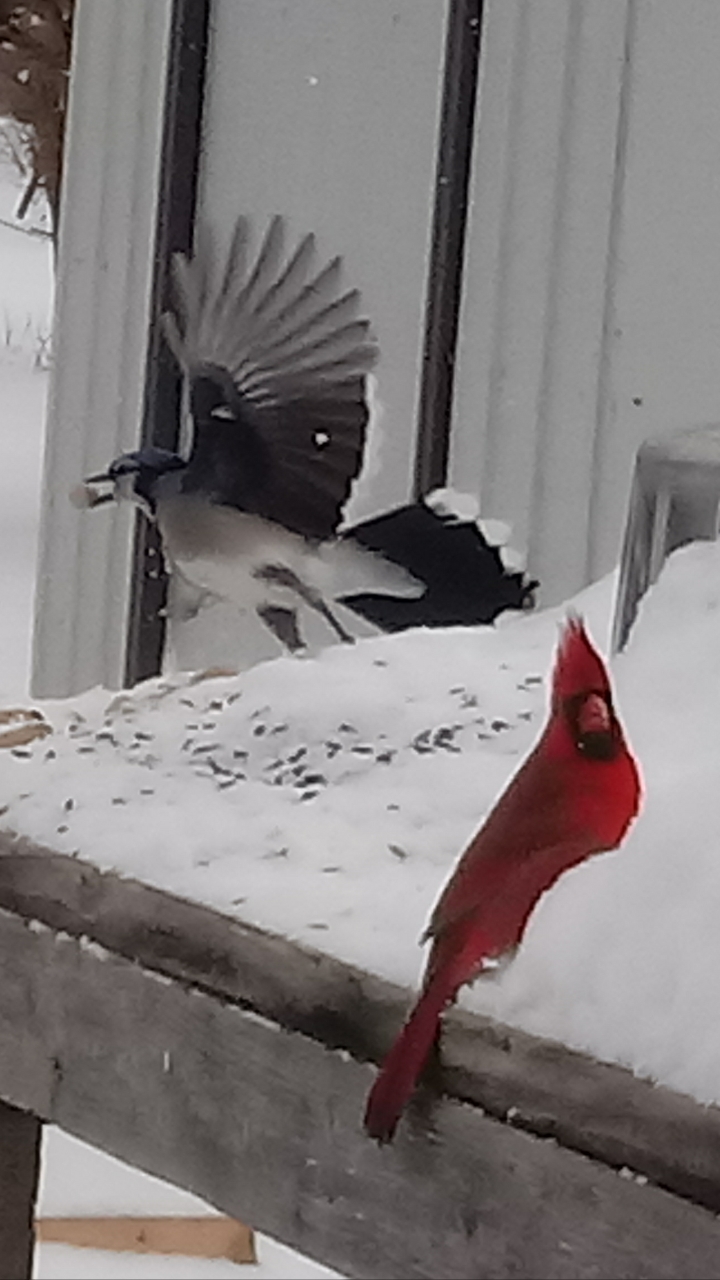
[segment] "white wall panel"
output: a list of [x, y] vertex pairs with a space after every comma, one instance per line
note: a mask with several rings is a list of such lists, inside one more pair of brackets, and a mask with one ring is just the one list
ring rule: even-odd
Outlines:
[[64, 696], [101, 682], [116, 687], [122, 679], [131, 547], [130, 513], [108, 508], [81, 514], [70, 505], [68, 493], [81, 477], [104, 466], [121, 451], [136, 446], [140, 430], [154, 238], [170, 0], [125, 0], [124, 4], [80, 0], [76, 11], [74, 65], [71, 89], [54, 332], [54, 360], [48, 418], [35, 624], [33, 689], [36, 696]]
[[619, 0], [543, 0], [490, 0], [487, 9], [474, 163], [466, 271], [457, 372], [451, 477], [458, 486], [476, 488], [485, 514], [511, 520], [517, 541], [529, 549], [531, 571], [541, 579], [545, 601], [559, 600], [586, 580], [597, 441], [598, 383], [605, 333], [608, 280], [618, 196], [616, 160], [622, 113], [630, 7]]
[[624, 187], [618, 231], [616, 274], [609, 327], [602, 420], [596, 468], [591, 569], [596, 573], [614, 561], [617, 553], [617, 529], [623, 524], [631, 458], [640, 440], [675, 429], [720, 420], [720, 5], [713, 0], [638, 0], [633, 56]]

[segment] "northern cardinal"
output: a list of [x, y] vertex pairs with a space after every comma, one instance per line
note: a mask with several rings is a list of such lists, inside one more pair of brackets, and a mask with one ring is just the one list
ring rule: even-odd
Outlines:
[[538, 741], [463, 854], [440, 897], [423, 940], [432, 939], [422, 992], [376, 1079], [368, 1100], [364, 1124], [370, 1136], [383, 1143], [391, 1140], [402, 1110], [410, 1097], [438, 1033], [442, 1014], [463, 984], [473, 981], [488, 962], [519, 945], [534, 905], [563, 872], [591, 856], [618, 847], [640, 806], [641, 786], [637, 765], [629, 750], [613, 707], [609, 678], [604, 663], [591, 644], [581, 620], [572, 615], [563, 628], [555, 663], [549, 719]]

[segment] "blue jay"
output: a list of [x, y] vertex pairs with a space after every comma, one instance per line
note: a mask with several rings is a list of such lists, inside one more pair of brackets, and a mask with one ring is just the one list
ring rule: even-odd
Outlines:
[[[360, 291], [342, 291], [339, 256], [316, 272], [314, 236], [307, 234], [286, 260], [283, 219], [273, 218], [254, 265], [247, 266], [248, 221], [239, 219], [220, 281], [213, 281], [211, 247], [202, 239], [192, 260], [176, 254], [173, 265], [176, 306], [162, 318], [165, 337], [184, 375], [193, 436], [188, 456], [152, 447], [122, 455], [103, 473], [89, 477], [74, 500], [91, 507], [114, 498], [135, 501], [158, 524], [168, 565], [205, 596], [231, 601], [244, 610], [253, 609], [288, 650], [303, 647], [296, 612], [301, 603], [318, 612], [341, 641], [354, 639], [331, 610], [329, 599], [365, 591], [412, 597], [425, 589], [404, 569], [361, 545], [335, 537], [353, 481], [361, 469], [368, 417], [364, 378], [378, 357], [367, 319], [358, 318]], [[108, 481], [111, 492], [93, 490]]]
[[163, 316], [164, 335], [184, 375], [192, 434], [188, 456], [151, 446], [121, 456], [103, 473], [88, 477], [74, 496], [78, 505], [93, 506], [115, 499], [136, 502], [158, 524], [169, 569], [187, 580], [202, 599], [218, 598], [255, 612], [288, 651], [304, 647], [298, 617], [301, 605], [316, 611], [341, 641], [354, 639], [328, 603], [336, 599], [380, 629], [490, 622], [503, 609], [531, 606], [536, 584], [505, 568], [499, 549], [489, 543], [475, 517], [460, 519], [429, 496], [339, 533], [346, 501], [362, 465], [368, 414], [365, 381], [378, 355], [367, 320], [359, 318], [360, 292], [342, 290], [340, 257], [315, 272], [315, 238], [306, 235], [286, 261], [283, 219], [273, 218], [254, 265], [248, 266], [248, 224], [239, 219], [220, 281], [213, 282], [211, 246], [202, 238], [194, 258], [174, 257], [175, 309]]

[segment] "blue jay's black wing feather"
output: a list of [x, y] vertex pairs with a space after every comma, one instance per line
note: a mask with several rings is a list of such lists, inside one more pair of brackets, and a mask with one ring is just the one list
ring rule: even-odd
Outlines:
[[427, 587], [422, 597], [400, 599], [366, 592], [341, 597], [343, 604], [385, 631], [400, 631], [412, 626], [443, 626], [488, 624], [504, 609], [525, 609], [534, 607], [534, 590], [539, 584], [521, 572], [507, 571], [497, 547], [490, 544], [474, 520], [452, 521], [439, 516], [422, 501], [390, 511], [348, 529], [342, 537], [360, 544], [407, 570]]
[[261, 515], [311, 539], [326, 539], [336, 531], [353, 482], [361, 469], [368, 418], [365, 377], [378, 356], [368, 321], [360, 317], [360, 292], [342, 289], [342, 261], [338, 256], [318, 269], [314, 236], [305, 236], [289, 256], [285, 252], [285, 220], [273, 217], [255, 261], [248, 259], [248, 221], [239, 219], [217, 284], [213, 282], [214, 253], [208, 239], [200, 237], [194, 258], [176, 257], [173, 274], [177, 305], [163, 320], [166, 338], [188, 379], [195, 437], [183, 488]]

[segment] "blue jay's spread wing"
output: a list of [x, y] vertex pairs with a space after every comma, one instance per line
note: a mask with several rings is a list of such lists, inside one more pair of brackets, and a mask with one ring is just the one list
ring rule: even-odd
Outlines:
[[165, 336], [187, 378], [193, 425], [193, 442], [182, 489], [271, 520], [304, 537], [319, 541], [335, 534], [353, 481], [361, 469], [368, 417], [364, 378], [378, 357], [367, 320], [359, 317], [360, 295], [358, 290], [342, 291], [342, 261], [338, 256], [318, 269], [314, 236], [306, 235], [288, 257], [285, 250], [285, 222], [277, 216], [271, 222], [255, 262], [248, 258], [249, 229], [246, 218], [237, 222], [226, 261], [216, 280], [212, 247], [207, 236], [201, 236], [192, 260], [176, 254], [173, 266], [175, 309], [163, 317]]

